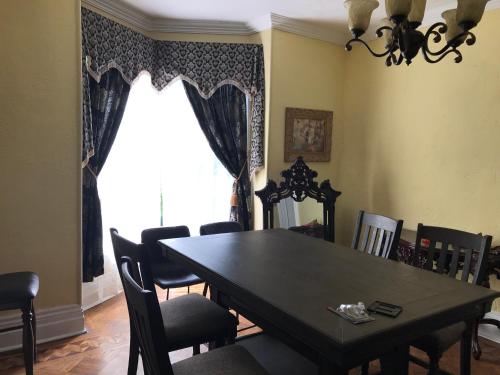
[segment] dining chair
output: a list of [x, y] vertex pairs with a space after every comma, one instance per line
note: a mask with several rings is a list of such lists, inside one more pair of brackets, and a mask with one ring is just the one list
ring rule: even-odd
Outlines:
[[[243, 227], [237, 222], [233, 221], [225, 221], [223, 222], [218, 222], [201, 225], [199, 230], [201, 236], [208, 235], [239, 232], [243, 231]], [[239, 330], [237, 331], [239, 332], [255, 327], [255, 325], [252, 325]], [[208, 288], [208, 284], [205, 284], [203, 292], [205, 296]], [[239, 325], [239, 314], [240, 313], [236, 312], [236, 318]]]
[[166, 239], [186, 237], [190, 237], [190, 232], [188, 226], [176, 226], [172, 227], [162, 227], [146, 229], [141, 232], [141, 241], [145, 246], [150, 267], [153, 283], [157, 285], [161, 288], [167, 290], [167, 301], [169, 298], [169, 293], [171, 288], [187, 287], [189, 295], [191, 285], [202, 283], [201, 279], [183, 266], [168, 258], [163, 256], [161, 248], [158, 243], [159, 240]]
[[352, 248], [372, 255], [395, 260], [397, 259], [397, 250], [403, 225], [403, 220], [398, 220], [388, 217], [376, 214], [366, 212], [361, 210], [358, 215], [352, 242]]
[[[467, 282], [477, 285], [481, 285], [486, 275], [487, 261], [488, 255], [491, 245], [492, 237], [441, 227], [418, 225], [413, 263], [417, 266], [452, 278], [458, 278], [463, 282]], [[414, 341], [411, 345], [425, 352], [429, 358], [429, 364], [411, 355], [410, 360], [428, 369], [431, 375], [445, 372], [439, 368], [439, 361], [441, 357], [452, 345], [461, 340], [464, 333], [469, 329], [465, 322], [459, 322], [426, 335]], [[461, 371], [470, 360], [470, 346], [473, 340], [477, 340], [477, 324], [473, 329], [473, 338], [462, 341], [465, 346], [461, 350]]]
[[140, 279], [139, 270], [135, 261], [127, 257], [123, 257], [120, 264], [121, 274], [123, 278], [124, 288], [129, 307], [129, 312], [135, 328], [139, 344], [142, 349], [142, 357], [145, 373], [149, 375], [190, 375], [194, 374], [215, 375], [233, 374], [244, 375], [267, 375], [266, 371], [250, 354], [247, 350], [240, 346], [232, 345], [217, 349], [183, 360], [172, 365], [168, 353], [170, 349], [169, 340], [169, 332], [164, 330], [165, 320], [161, 305], [152, 291], [146, 290], [140, 285]]
[[219, 222], [202, 225], [200, 227], [200, 235], [208, 235], [226, 233], [239, 232], [244, 231], [242, 227], [238, 222], [232, 221], [226, 221], [222, 222]]
[[[216, 347], [235, 341], [237, 324], [235, 317], [225, 309], [198, 294], [190, 294], [163, 301], [159, 305], [160, 315], [163, 322], [162, 330], [167, 338], [165, 346], [166, 351], [172, 351], [184, 348], [192, 347], [195, 355], [200, 353], [200, 344], [214, 342]], [[124, 279], [120, 265], [122, 256], [130, 258], [140, 272], [136, 278], [142, 288], [147, 289], [149, 294], [157, 298], [144, 245], [132, 242], [119, 235], [117, 229], [111, 228], [110, 230], [115, 257], [122, 282], [125, 287]], [[137, 370], [138, 356], [146, 350], [140, 343], [136, 331], [142, 327], [136, 327], [132, 315], [131, 303], [126, 293], [126, 298], [130, 321], [130, 343], [128, 375], [135, 375]]]
[[341, 192], [334, 190], [331, 185], [329, 180], [325, 180], [320, 183], [314, 180], [319, 174], [315, 171], [310, 169], [304, 161], [303, 157], [299, 156], [291, 166], [291, 168], [281, 171], [282, 180], [278, 184], [273, 180], [269, 179], [265, 187], [254, 192], [261, 200], [263, 212], [263, 229], [272, 229], [274, 226], [274, 206], [282, 200], [290, 197], [297, 202], [302, 202], [307, 198], [311, 198], [319, 203], [323, 204], [323, 238], [328, 241], [335, 242], [335, 206], [336, 200], [341, 194]]
[[33, 302], [38, 292], [39, 286], [39, 279], [38, 275], [32, 272], [14, 272], [0, 275], [0, 311], [13, 310], [21, 310], [22, 314], [22, 324], [4, 329], [0, 329], [0, 333], [21, 329], [22, 327], [22, 341], [25, 369], [27, 375], [32, 375], [34, 363], [36, 359], [36, 316]]

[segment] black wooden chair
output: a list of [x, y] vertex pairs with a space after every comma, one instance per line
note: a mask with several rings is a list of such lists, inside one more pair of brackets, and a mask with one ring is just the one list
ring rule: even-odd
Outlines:
[[264, 189], [254, 192], [261, 200], [263, 207], [263, 223], [264, 229], [269, 229], [273, 228], [274, 222], [274, 207], [280, 200], [291, 197], [297, 202], [302, 202], [305, 198], [309, 197], [323, 204], [323, 229], [324, 239], [331, 242], [335, 241], [335, 227], [334, 222], [335, 204], [337, 197], [341, 195], [341, 192], [335, 191], [331, 186], [329, 180], [325, 180], [319, 184], [314, 180], [317, 176], [317, 172], [310, 169], [304, 162], [302, 157], [298, 157], [290, 168], [281, 172], [281, 176], [285, 179], [278, 186], [276, 182], [269, 179]]
[[[426, 226], [418, 224], [413, 265], [453, 278], [460, 277], [461, 282], [470, 282], [476, 285], [481, 285], [486, 275], [487, 259], [493, 237], [440, 227]], [[424, 336], [414, 341], [411, 345], [427, 353], [431, 362], [427, 363], [413, 356], [409, 356], [412, 361], [429, 369], [429, 374], [446, 373], [439, 369], [439, 361], [441, 357], [452, 345], [461, 340], [463, 335], [467, 333], [470, 329], [465, 322], [459, 322]], [[470, 361], [471, 339], [461, 342], [466, 346], [461, 348], [461, 371]]]
[[152, 278], [154, 283], [163, 289], [167, 289], [167, 301], [169, 298], [169, 292], [171, 288], [187, 287], [189, 295], [191, 285], [202, 283], [202, 280], [197, 276], [181, 265], [162, 255], [162, 250], [157, 241], [164, 239], [187, 237], [190, 236], [189, 228], [185, 226], [176, 226], [174, 227], [163, 227], [147, 229], [141, 232], [141, 241], [145, 246], [151, 271]]
[[[233, 221], [226, 221], [222, 222], [211, 223], [200, 226], [200, 236], [208, 235], [239, 232], [243, 231], [243, 227], [237, 222]], [[207, 294], [208, 284], [205, 284], [203, 292], [204, 296]], [[253, 325], [237, 331], [239, 332], [255, 327], [255, 325]], [[236, 312], [236, 318], [239, 325], [239, 314], [240, 313]]]
[[129, 313], [133, 322], [140, 347], [142, 348], [142, 358], [146, 375], [190, 375], [194, 374], [215, 375], [263, 375], [267, 374], [260, 364], [241, 346], [232, 345], [195, 356], [172, 365], [168, 355], [171, 332], [165, 331], [165, 317], [154, 292], [143, 289], [140, 284], [140, 277], [136, 262], [124, 256], [120, 267], [129, 308]]
[[23, 337], [22, 342], [26, 375], [32, 375], [34, 363], [36, 359], [36, 316], [33, 301], [38, 292], [39, 286], [39, 278], [37, 274], [30, 272], [16, 272], [0, 275], [0, 311], [13, 310], [21, 309], [22, 313], [22, 325], [0, 330], [0, 333], [16, 330], [22, 328], [23, 332]]
[[397, 220], [380, 215], [360, 211], [357, 220], [352, 243], [352, 248], [372, 255], [395, 260], [397, 259], [397, 250], [403, 225], [403, 220]]
[[232, 221], [227, 221], [223, 222], [220, 222], [207, 224], [200, 226], [200, 235], [208, 235], [226, 233], [230, 233], [243, 231], [242, 226], [238, 222]]
[[[215, 342], [217, 347], [235, 341], [237, 324], [235, 317], [226, 310], [198, 294], [189, 294], [159, 303], [160, 316], [163, 321], [162, 329], [167, 339], [163, 349], [167, 352], [193, 346], [193, 354], [200, 354], [200, 343]], [[148, 294], [157, 298], [149, 267], [149, 262], [145, 259], [146, 251], [143, 244], [136, 244], [120, 236], [117, 230], [112, 228], [111, 234], [115, 257], [122, 282], [124, 281], [120, 265], [122, 257], [129, 257], [140, 268], [140, 279], [136, 278], [143, 288], [149, 290]], [[132, 313], [130, 302], [126, 294], [130, 320], [130, 345], [128, 375], [136, 374], [139, 353], [147, 350], [139, 344], [131, 313]]]

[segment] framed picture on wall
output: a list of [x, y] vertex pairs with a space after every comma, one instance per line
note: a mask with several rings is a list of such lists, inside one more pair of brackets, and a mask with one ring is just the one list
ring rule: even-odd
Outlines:
[[333, 117], [333, 112], [329, 111], [295, 108], [286, 107], [285, 132], [285, 147], [284, 158], [285, 162], [292, 162], [299, 156], [303, 157], [304, 161], [315, 162], [325, 162], [330, 161], [331, 152]]

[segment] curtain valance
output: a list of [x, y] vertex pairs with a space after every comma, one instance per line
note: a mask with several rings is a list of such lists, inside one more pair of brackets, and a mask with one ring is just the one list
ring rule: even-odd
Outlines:
[[94, 151], [91, 114], [89, 110], [89, 74], [99, 82], [101, 74], [115, 67], [129, 84], [142, 72], [150, 72], [153, 86], [160, 90], [176, 79], [182, 79], [194, 85], [204, 98], [208, 98], [223, 84], [233, 84], [251, 97], [250, 141], [249, 160], [250, 174], [263, 167], [264, 159], [263, 141], [264, 133], [264, 74], [263, 47], [257, 44], [213, 43], [157, 41], [87, 9], [82, 7], [82, 39], [84, 106], [84, 124], [82, 158], [84, 167], [93, 155]]

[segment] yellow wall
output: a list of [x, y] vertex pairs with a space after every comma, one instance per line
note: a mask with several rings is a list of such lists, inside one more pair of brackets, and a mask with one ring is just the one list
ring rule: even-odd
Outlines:
[[47, 307], [70, 304], [80, 304], [81, 263], [80, 246], [80, 144], [81, 122], [80, 109], [81, 103], [80, 90], [80, 2], [63, 0], [41, 1], [11, 1], [1, 1], [0, 10], [0, 44], [1, 48], [0, 71], [0, 169], [2, 173], [0, 180], [0, 273], [28, 270], [36, 271], [40, 276], [41, 285], [36, 307]]
[[434, 65], [426, 63], [419, 54], [411, 66], [386, 68], [383, 60], [372, 57], [360, 46], [348, 56], [345, 80], [345, 126], [343, 133], [342, 163], [339, 172], [339, 186], [344, 193], [340, 200], [338, 215], [343, 223], [338, 228], [344, 242], [350, 239], [356, 213], [360, 208], [404, 219], [406, 228], [415, 229], [418, 222], [492, 234], [500, 242], [500, 149], [497, 144], [500, 137], [500, 73], [498, 41], [499, 37], [500, 10], [486, 14], [476, 31], [478, 39], [476, 46], [462, 48], [465, 60], [457, 65], [451, 59]]
[[425, 63], [420, 54], [410, 67], [405, 66], [386, 68], [383, 60], [371, 57], [365, 49], [358, 46], [348, 57], [345, 79], [345, 117], [341, 155], [342, 162], [338, 174], [338, 186], [344, 193], [339, 200], [337, 212], [337, 234], [341, 243], [348, 244], [351, 238], [356, 214], [362, 209], [404, 219], [406, 228], [415, 229], [419, 222], [494, 235], [494, 244], [500, 244], [500, 73], [498, 41], [500, 37], [500, 11], [494, 11], [486, 14], [478, 28], [474, 30], [478, 38], [476, 46], [461, 48], [465, 59], [458, 65], [451, 60], [434, 65]]
[[[323, 41], [316, 40], [277, 30], [272, 30], [271, 40], [271, 71], [265, 76], [270, 92], [267, 112], [269, 126], [266, 135], [267, 165], [266, 176], [279, 182], [281, 171], [289, 167], [290, 163], [284, 161], [285, 107], [294, 107], [334, 111], [332, 157], [330, 162], [322, 163], [308, 163], [312, 169], [317, 171], [321, 180], [330, 179], [335, 188], [339, 159], [340, 140], [337, 136], [343, 121], [343, 100], [345, 65], [346, 57], [342, 48]], [[322, 220], [322, 207], [314, 201], [309, 200], [299, 205], [301, 220], [304, 223], [315, 218]], [[262, 188], [265, 184], [265, 180], [256, 181], [256, 189]], [[256, 228], [261, 229], [257, 222]]]

